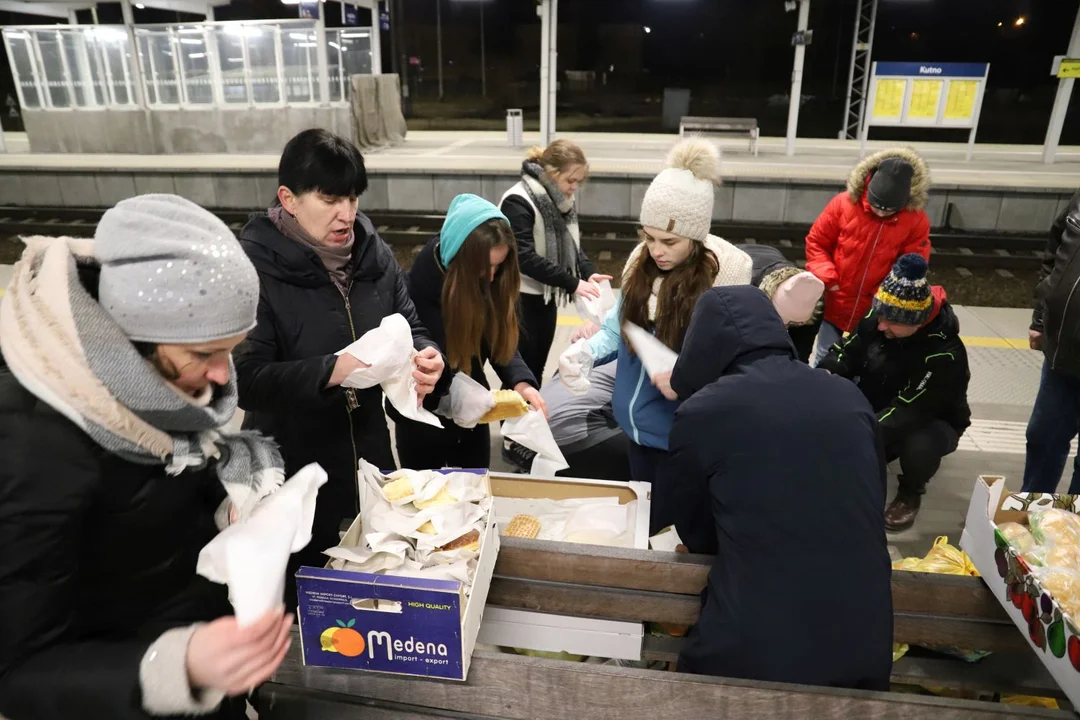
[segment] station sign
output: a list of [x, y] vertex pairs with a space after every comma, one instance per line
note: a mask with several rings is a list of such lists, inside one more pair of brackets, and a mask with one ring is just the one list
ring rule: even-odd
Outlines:
[[862, 131], [864, 149], [870, 126], [942, 128], [970, 129], [969, 146], [969, 158], [973, 146], [990, 67], [987, 63], [874, 62], [872, 66], [868, 96]]

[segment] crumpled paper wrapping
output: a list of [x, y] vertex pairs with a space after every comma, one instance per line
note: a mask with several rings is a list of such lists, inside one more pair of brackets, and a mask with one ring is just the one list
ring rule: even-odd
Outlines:
[[343, 387], [365, 389], [380, 385], [391, 405], [404, 417], [441, 428], [441, 423], [435, 415], [418, 405], [417, 383], [412, 374], [414, 369], [413, 359], [418, 354], [413, 345], [412, 329], [407, 320], [398, 312], [383, 319], [380, 326], [371, 330], [336, 355], [347, 353], [371, 367], [355, 369], [342, 383]]
[[635, 353], [640, 359], [649, 377], [652, 378], [659, 374], [672, 371], [678, 359], [678, 354], [669, 348], [653, 335], [636, 324], [627, 322], [624, 326], [624, 332]]
[[575, 304], [578, 314], [597, 325], [602, 325], [609, 310], [616, 305], [616, 297], [612, 289], [610, 281], [605, 280], [599, 283], [590, 283], [598, 288], [600, 292], [599, 298], [583, 298], [575, 295]]
[[555, 475], [558, 471], [568, 468], [569, 465], [554, 438], [548, 422], [543, 413], [537, 410], [530, 410], [527, 414], [521, 417], [504, 421], [501, 430], [503, 440], [512, 440], [536, 453], [531, 466], [531, 474], [546, 477]]
[[480, 421], [496, 404], [493, 392], [462, 372], [457, 372], [452, 379], [450, 390], [441, 400], [436, 413], [451, 420], [460, 427], [467, 429], [475, 428]]
[[588, 390], [591, 384], [588, 377], [594, 367], [595, 359], [587, 339], [580, 339], [568, 347], [559, 357], [559, 378], [573, 395], [584, 395]]
[[319, 465], [313, 463], [303, 468], [276, 491], [259, 502], [248, 518], [228, 527], [202, 549], [198, 558], [196, 572], [211, 581], [228, 585], [230, 598], [239, 627], [250, 626], [283, 601], [286, 568], [290, 554], [305, 548], [310, 541], [318, 490], [327, 480], [327, 474]]
[[[464, 548], [442, 552], [438, 548], [474, 530], [483, 533], [485, 519], [490, 512], [492, 500], [485, 490], [482, 476], [467, 472], [445, 473], [403, 470], [386, 477], [373, 465], [361, 459], [359, 466], [358, 484], [363, 534], [357, 545], [342, 545], [326, 550], [333, 568], [362, 572], [458, 580], [470, 587], [478, 555], [476, 550]], [[408, 478], [413, 492], [392, 502], [386, 497], [384, 486], [400, 477]], [[444, 490], [456, 499], [455, 503], [419, 510], [413, 502], [430, 500]], [[436, 532], [421, 532], [420, 528], [429, 522]]]
[[614, 547], [634, 547], [634, 522], [638, 505], [637, 500], [620, 505], [618, 496], [590, 498], [574, 498], [561, 500], [499, 497], [495, 499], [496, 516], [501, 528], [505, 527], [514, 516], [520, 514], [532, 515], [540, 522], [541, 528], [536, 539], [560, 542], [573, 542]]

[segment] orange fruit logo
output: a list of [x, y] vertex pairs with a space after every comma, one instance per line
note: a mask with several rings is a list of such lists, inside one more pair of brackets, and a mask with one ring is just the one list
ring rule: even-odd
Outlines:
[[320, 635], [320, 646], [323, 651], [339, 653], [347, 657], [357, 657], [365, 651], [365, 642], [363, 636], [354, 629], [356, 619], [350, 619], [347, 624], [341, 620], [337, 620], [337, 625], [329, 628]]

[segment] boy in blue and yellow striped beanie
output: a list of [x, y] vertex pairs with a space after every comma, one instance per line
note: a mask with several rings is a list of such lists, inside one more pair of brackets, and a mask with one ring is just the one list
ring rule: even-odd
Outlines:
[[901, 256], [894, 265], [890, 273], [882, 283], [873, 300], [873, 315], [888, 325], [899, 325], [911, 327], [911, 332], [906, 332], [907, 328], [890, 327], [886, 332], [886, 336], [905, 337], [916, 331], [930, 320], [934, 303], [931, 288], [926, 279], [927, 261], [920, 255], [912, 253]]

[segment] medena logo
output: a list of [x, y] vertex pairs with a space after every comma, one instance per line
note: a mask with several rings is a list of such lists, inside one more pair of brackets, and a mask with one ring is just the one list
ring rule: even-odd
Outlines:
[[930, 74], [939, 75], [943, 73], [943, 69], [939, 67], [927, 66], [920, 66], [919, 71], [919, 75], [926, 75]]
[[416, 639], [411, 636], [406, 641], [394, 640], [388, 632], [371, 630], [367, 634], [367, 647], [370, 659], [374, 659], [377, 644], [385, 648], [388, 661], [393, 661], [394, 653], [398, 653], [446, 657], [449, 653], [445, 644], [425, 642]]

